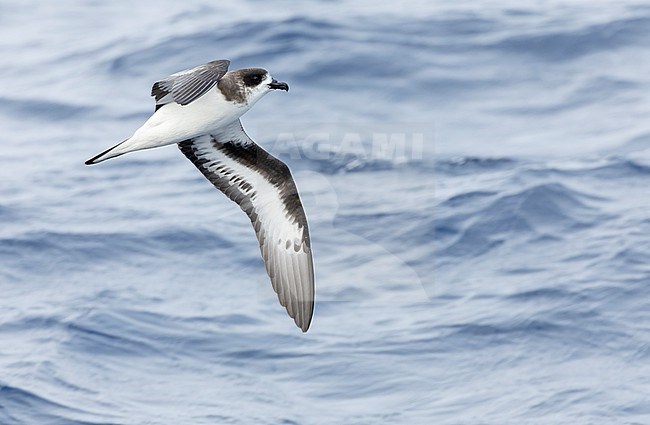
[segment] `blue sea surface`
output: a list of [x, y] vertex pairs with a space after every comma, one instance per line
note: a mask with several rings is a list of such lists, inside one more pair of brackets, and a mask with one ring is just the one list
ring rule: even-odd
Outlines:
[[[650, 424], [650, 5], [641, 1], [411, 1], [407, 2], [337, 1], [74, 1], [0, 1], [0, 129], [0, 425], [366, 424]], [[279, 304], [267, 277], [250, 223], [237, 206], [213, 188], [174, 146], [131, 154], [88, 168], [83, 161], [129, 136], [153, 113], [150, 84], [174, 72], [218, 58], [230, 58], [232, 68], [263, 67], [292, 88], [263, 98], [241, 121], [253, 139], [291, 166], [310, 222], [316, 272], [317, 300], [311, 331], [303, 335]]]

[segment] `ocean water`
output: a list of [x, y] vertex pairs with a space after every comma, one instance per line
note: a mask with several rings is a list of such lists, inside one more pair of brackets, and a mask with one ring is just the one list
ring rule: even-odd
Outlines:
[[[0, 128], [0, 424], [154, 425], [175, 424], [650, 424], [650, 124], [650, 5], [640, 1], [495, 1], [475, 2], [267, 1], [11, 2], [0, 0]], [[241, 120], [253, 138], [292, 167], [310, 222], [316, 270], [317, 300], [312, 329], [303, 335], [280, 306], [266, 276], [250, 224], [240, 209], [215, 190], [174, 146], [125, 156], [90, 168], [83, 161], [130, 135], [153, 112], [150, 84], [170, 73], [217, 58], [229, 58], [233, 68], [261, 66], [292, 87], [289, 93], [272, 93]]]

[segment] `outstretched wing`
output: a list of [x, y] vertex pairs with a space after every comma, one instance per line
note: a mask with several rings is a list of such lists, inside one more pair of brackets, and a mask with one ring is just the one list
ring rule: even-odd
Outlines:
[[230, 128], [218, 135], [207, 135], [179, 143], [179, 148], [213, 185], [241, 207], [251, 220], [257, 236], [267, 272], [281, 303], [304, 333], [308, 329], [313, 315], [314, 297], [314, 273], [308, 225], [298, 192], [288, 167], [252, 141], [245, 132], [237, 120]]
[[227, 71], [230, 63], [228, 60], [216, 60], [196, 67], [173, 74], [167, 78], [153, 84], [151, 96], [155, 97], [156, 105], [156, 110], [162, 106], [171, 102], [175, 102], [181, 105], [187, 105], [201, 96], [214, 87]]

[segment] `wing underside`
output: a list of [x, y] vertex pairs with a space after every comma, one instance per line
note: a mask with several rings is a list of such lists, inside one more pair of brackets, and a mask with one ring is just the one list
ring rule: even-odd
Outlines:
[[203, 136], [180, 143], [179, 148], [212, 184], [240, 206], [250, 219], [256, 233], [268, 275], [281, 303], [303, 332], [308, 330], [313, 315], [314, 297], [314, 273], [308, 226], [298, 192], [288, 167], [256, 144], [247, 136], [237, 121], [230, 130], [218, 136]]

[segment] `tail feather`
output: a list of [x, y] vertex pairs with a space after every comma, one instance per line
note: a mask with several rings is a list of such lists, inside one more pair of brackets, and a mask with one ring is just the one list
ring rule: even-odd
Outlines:
[[120, 152], [117, 148], [121, 146], [130, 139], [127, 139], [122, 142], [104, 151], [90, 159], [85, 161], [85, 165], [91, 165], [122, 155], [128, 152]]

